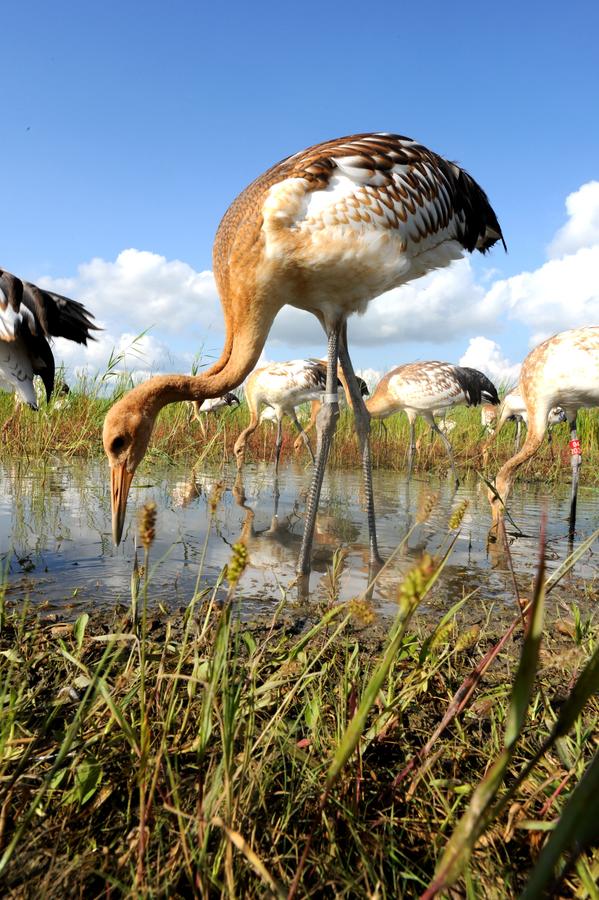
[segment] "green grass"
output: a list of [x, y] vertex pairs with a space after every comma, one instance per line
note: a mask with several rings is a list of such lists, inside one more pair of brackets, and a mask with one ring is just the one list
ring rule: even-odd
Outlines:
[[[80, 382], [72, 390], [68, 406], [60, 409], [43, 405], [38, 414], [24, 408], [1, 434], [5, 455], [37, 458], [51, 455], [93, 457], [102, 455], [102, 423], [108, 408], [130, 386], [127, 378], [110, 378], [110, 373]], [[159, 416], [145, 465], [155, 461], [184, 463], [201, 458], [210, 464], [232, 459], [235, 440], [250, 418], [244, 402], [240, 408], [206, 416], [207, 435], [203, 437], [197, 422], [188, 422], [188, 404], [174, 404], [166, 407]], [[481, 447], [484, 440], [478, 408], [457, 407], [450, 416], [457, 424], [450, 436], [459, 472], [482, 469]], [[402, 413], [387, 419], [383, 430], [380, 421], [372, 424], [372, 457], [375, 467], [402, 471], [406, 463], [409, 424]], [[545, 441], [541, 449], [522, 471], [520, 476], [529, 479], [558, 480], [568, 476], [570, 463], [568, 425], [554, 427], [552, 444]], [[582, 410], [579, 416], [579, 429], [583, 450], [582, 483], [599, 484], [599, 410]], [[346, 409], [341, 414], [330, 458], [331, 465], [345, 468], [361, 466], [352, 413]], [[415, 471], [447, 471], [447, 460], [444, 448], [438, 438], [431, 441], [429, 427], [419, 420], [416, 432], [418, 449], [415, 460]], [[247, 461], [274, 460], [274, 426], [267, 422], [261, 425], [250, 440], [246, 456]], [[513, 454], [514, 426], [508, 423], [491, 447], [486, 471], [493, 476], [503, 461]], [[290, 427], [285, 430], [282, 460], [295, 458], [308, 463], [308, 453], [303, 447], [294, 455], [295, 432]], [[12, 414], [14, 403], [11, 395], [0, 393], [0, 429]]]
[[463, 897], [517, 897], [533, 870], [542, 883], [559, 875], [561, 896], [594, 897], [599, 855], [590, 846], [565, 866], [575, 839], [558, 834], [548, 863], [539, 860], [562, 810], [573, 803], [580, 836], [597, 819], [593, 807], [578, 789], [597, 749], [599, 716], [598, 625], [575, 616], [540, 636], [544, 599], [559, 576], [546, 583], [540, 573], [524, 638], [522, 614], [514, 601], [514, 624], [502, 637], [482, 609], [479, 625], [463, 628], [459, 610], [474, 597], [456, 597], [455, 606], [435, 625], [420, 625], [413, 615], [441, 571], [460, 524], [458, 514], [437, 559], [425, 555], [397, 588], [397, 619], [380, 623], [367, 599], [337, 603], [337, 566], [330, 571], [330, 600], [322, 609], [289, 611], [287, 599], [268, 623], [242, 624], [237, 615], [235, 588], [244, 568], [245, 550], [237, 544], [223, 578], [229, 600], [220, 608], [201, 578], [184, 614], [168, 621], [152, 603], [150, 546], [154, 527], [147, 514], [140, 536], [147, 549], [143, 568], [132, 574], [132, 605], [104, 624], [83, 615], [73, 625], [51, 624], [26, 611], [0, 605], [0, 871], [5, 896], [79, 897], [112, 896], [262, 896], [418, 897], [448, 869]]

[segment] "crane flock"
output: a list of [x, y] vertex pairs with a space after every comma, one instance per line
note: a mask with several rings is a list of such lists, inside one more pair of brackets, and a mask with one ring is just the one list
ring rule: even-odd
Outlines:
[[[482, 423], [490, 431], [516, 415], [529, 426], [524, 444], [501, 468], [489, 496], [494, 527], [498, 527], [517, 469], [539, 449], [549, 421], [567, 418], [571, 428], [572, 490], [570, 528], [573, 532], [581, 456], [576, 424], [578, 408], [599, 405], [599, 327], [591, 326], [557, 334], [533, 350], [524, 361], [518, 389], [505, 398], [498, 414], [499, 394], [490, 379], [476, 370], [439, 361], [409, 362], [386, 374], [366, 402], [367, 386], [357, 377], [350, 357], [347, 324], [352, 314], [364, 312], [372, 299], [477, 250], [484, 254], [499, 242], [506, 248], [499, 221], [483, 189], [464, 169], [408, 137], [387, 133], [364, 133], [326, 141], [288, 157], [259, 176], [233, 201], [218, 227], [213, 247], [213, 268], [224, 316], [226, 338], [221, 356], [212, 367], [200, 375], [168, 374], [156, 376], [132, 389], [112, 406], [104, 421], [103, 442], [110, 468], [113, 539], [120, 543], [131, 481], [147, 450], [157, 416], [165, 405], [188, 400], [205, 436], [203, 419], [218, 409], [240, 403], [233, 391], [243, 383], [251, 421], [238, 437], [234, 451], [238, 468], [242, 468], [248, 438], [257, 429], [264, 406], [276, 422], [275, 470], [278, 474], [284, 415], [290, 418], [314, 463], [298, 560], [298, 574], [308, 575], [323, 477], [339, 414], [340, 385], [353, 413], [362, 466], [371, 564], [381, 562], [377, 542], [369, 433], [371, 420], [404, 411], [409, 420], [408, 469], [411, 473], [415, 444], [414, 421], [420, 415], [444, 444], [456, 484], [457, 474], [449, 438], [450, 422], [441, 427], [434, 418], [459, 404], [482, 405]], [[83, 304], [41, 289], [0, 269], [0, 386], [14, 390], [32, 409], [38, 407], [32, 379], [39, 374], [49, 400], [54, 384], [54, 360], [48, 339], [59, 336], [85, 345], [97, 328]], [[295, 360], [256, 368], [274, 319], [285, 304], [313, 313], [323, 327], [327, 344], [326, 359]], [[317, 435], [316, 456], [296, 413], [299, 405], [310, 402]], [[401, 290], [397, 295], [398, 312], [407, 310]]]

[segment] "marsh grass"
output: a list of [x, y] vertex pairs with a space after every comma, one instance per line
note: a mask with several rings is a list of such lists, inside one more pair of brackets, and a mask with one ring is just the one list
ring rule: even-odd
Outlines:
[[27, 610], [0, 606], [0, 875], [6, 897], [142, 896], [257, 897], [267, 896], [390, 897], [434, 896], [450, 880], [467, 897], [516, 897], [533, 870], [542, 887], [559, 876], [561, 896], [594, 897], [599, 858], [592, 846], [577, 848], [572, 833], [548, 856], [546, 847], [561, 811], [574, 804], [574, 820], [590, 829], [597, 818], [582, 785], [592, 788], [599, 719], [597, 625], [574, 619], [540, 635], [544, 599], [570, 565], [546, 582], [541, 568], [525, 620], [514, 601], [514, 623], [505, 635], [497, 634], [483, 612], [478, 625], [463, 628], [459, 611], [472, 597], [460, 598], [435, 626], [419, 624], [412, 616], [439, 576], [460, 524], [456, 514], [439, 557], [423, 556], [397, 587], [397, 617], [381, 624], [365, 595], [347, 604], [335, 603], [340, 557], [330, 572], [330, 600], [319, 610], [296, 609], [290, 620], [287, 597], [269, 621], [247, 624], [239, 618], [235, 590], [247, 559], [239, 546], [214, 589], [203, 589], [200, 568], [196, 590], [182, 614], [166, 621], [152, 602], [151, 520], [142, 523], [143, 564], [132, 576], [132, 609], [122, 609], [103, 625], [84, 614], [73, 624], [47, 623]]
[[[102, 423], [108, 408], [132, 385], [129, 377], [116, 374], [116, 365], [100, 376], [81, 380], [73, 387], [67, 405], [57, 408], [54, 400], [37, 413], [22, 408], [1, 434], [3, 452], [7, 457], [38, 458], [56, 454], [65, 457], [94, 457], [102, 454]], [[249, 422], [247, 406], [243, 402], [239, 408], [206, 416], [206, 437], [202, 436], [198, 423], [189, 421], [188, 404], [174, 404], [166, 407], [159, 416], [145, 464], [151, 466], [154, 461], [184, 463], [200, 458], [209, 464], [232, 460], [235, 440]], [[459, 472], [484, 469], [481, 448], [486, 438], [480, 424], [479, 408], [457, 407], [450, 416], [457, 424], [450, 436]], [[408, 422], [402, 413], [385, 421], [372, 423], [372, 456], [375, 467], [397, 470], [405, 469], [408, 440]], [[554, 426], [552, 442], [545, 441], [541, 449], [524, 468], [521, 476], [530, 480], [562, 480], [568, 478], [570, 466], [568, 424]], [[582, 484], [599, 484], [599, 410], [582, 410], [579, 416], [579, 430], [583, 449]], [[337, 467], [360, 467], [360, 456], [351, 412], [345, 409], [341, 414], [330, 457], [330, 464]], [[416, 425], [417, 451], [414, 465], [416, 471], [446, 472], [447, 458], [441, 442], [431, 437], [428, 427], [420, 419]], [[275, 432], [272, 423], [264, 422], [250, 440], [246, 455], [248, 461], [273, 461]], [[515, 426], [508, 423], [490, 447], [486, 471], [494, 475], [502, 463], [513, 454]], [[295, 458], [308, 464], [308, 454], [304, 447], [294, 454], [293, 445], [296, 435], [290, 428], [285, 428], [282, 460]], [[13, 415], [14, 401], [11, 395], [0, 393], [0, 428]]]

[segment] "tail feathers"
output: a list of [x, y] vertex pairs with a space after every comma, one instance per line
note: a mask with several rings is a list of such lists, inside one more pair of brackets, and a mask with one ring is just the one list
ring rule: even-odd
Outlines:
[[356, 377], [357, 382], [360, 389], [361, 396], [369, 396], [370, 392], [366, 383], [365, 380], [357, 376]]
[[[315, 387], [326, 389], [327, 364], [322, 360], [312, 358], [307, 361], [312, 365], [311, 373], [311, 377], [313, 380]], [[337, 385], [342, 387], [342, 382], [337, 377]]]
[[453, 204], [456, 211], [461, 212], [462, 220], [460, 239], [464, 247], [471, 252], [477, 250], [484, 254], [500, 239], [507, 253], [506, 244], [495, 212], [491, 206], [487, 195], [477, 182], [464, 170], [454, 164], [450, 164], [454, 176], [453, 181]]
[[494, 385], [487, 376], [478, 370], [468, 367], [455, 366], [455, 371], [456, 377], [465, 395], [468, 406], [480, 405], [483, 401], [494, 405], [498, 405], [500, 401], [497, 391]]

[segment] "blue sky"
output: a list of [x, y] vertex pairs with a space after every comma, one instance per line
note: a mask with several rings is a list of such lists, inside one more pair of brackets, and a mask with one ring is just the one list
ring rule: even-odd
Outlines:
[[[2, 265], [11, 271], [74, 291], [107, 327], [104, 342], [88, 357], [98, 366], [109, 342], [152, 325], [147, 368], [184, 367], [197, 349], [217, 352], [222, 335], [217, 304], [203, 273], [210, 269], [212, 240], [220, 218], [239, 191], [274, 161], [320, 140], [358, 131], [383, 130], [405, 133], [465, 166], [487, 190], [504, 230], [510, 254], [496, 249], [444, 285], [450, 303], [464, 310], [458, 321], [443, 329], [448, 307], [434, 296], [432, 310], [406, 341], [395, 308], [419, 310], [421, 293], [395, 296], [354, 351], [356, 365], [380, 370], [413, 358], [460, 359], [472, 338], [484, 337], [495, 345], [477, 344], [478, 356], [496, 352], [497, 366], [517, 363], [541, 334], [599, 320], [599, 287], [593, 280], [595, 255], [565, 268], [556, 264], [565, 256], [599, 249], [599, 191], [580, 188], [599, 180], [599, 7], [595, 2], [491, 5], [322, 3], [312, 5], [169, 2], [33, 3], [25, 1], [4, 9], [0, 95], [2, 103]], [[267, 358], [282, 359], [325, 352], [318, 331], [287, 317], [280, 324], [267, 348]], [[574, 277], [578, 298], [550, 299], [554, 314], [544, 314], [542, 291], [547, 282], [567, 295]], [[522, 301], [522, 272], [537, 280]], [[72, 366], [85, 360], [67, 348], [64, 357]], [[542, 274], [553, 241], [553, 272]], [[566, 213], [566, 197], [577, 194], [574, 213]], [[380, 322], [389, 322], [388, 338], [378, 340]]]

